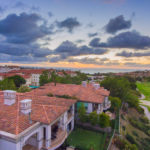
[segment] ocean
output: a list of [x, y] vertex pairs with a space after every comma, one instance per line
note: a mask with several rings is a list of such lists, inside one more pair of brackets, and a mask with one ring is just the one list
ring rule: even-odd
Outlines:
[[[31, 68], [38, 69], [43, 68], [50, 69], [54, 69], [63, 70], [61, 69], [65, 70], [80, 71], [84, 73], [94, 74], [95, 73], [114, 73], [127, 72], [140, 71], [147, 70], [145, 69], [120, 69], [106, 68], [66, 68], [52, 67], [26, 67], [25, 65], [25, 68]], [[22, 68], [24, 68], [23, 66]]]
[[95, 73], [114, 73], [127, 72], [140, 71], [147, 70], [145, 69], [120, 69], [106, 68], [54, 68], [57, 69], [71, 70], [74, 71], [80, 71], [84, 73], [94, 74]]

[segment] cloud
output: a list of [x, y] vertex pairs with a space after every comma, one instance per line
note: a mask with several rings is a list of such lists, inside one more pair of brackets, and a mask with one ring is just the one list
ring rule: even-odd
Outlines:
[[36, 6], [32, 6], [31, 9], [32, 11], [36, 11], [39, 12], [40, 11], [40, 7]]
[[[39, 15], [35, 13], [30, 14], [24, 13], [19, 14], [21, 15], [12, 14], [8, 15], [5, 19], [0, 20], [0, 34], [6, 37], [7, 42], [14, 43], [28, 44], [33, 42], [50, 34], [51, 34], [51, 29], [47, 27], [43, 19]], [[40, 21], [40, 25], [38, 24]]]
[[17, 1], [13, 7], [16, 8], [24, 8], [28, 6], [24, 3], [20, 1], [18, 1], [18, 3]]
[[53, 13], [49, 11], [48, 14], [49, 17], [52, 17], [53, 15]]
[[72, 17], [68, 18], [62, 21], [57, 21], [56, 23], [59, 28], [65, 28], [70, 32], [74, 31], [73, 30], [81, 25], [79, 21], [78, 22], [77, 18], [70, 18]]
[[116, 61], [112, 61], [107, 58], [94, 58], [87, 57], [79, 59], [75, 58], [69, 58], [68, 61], [71, 62], [78, 62], [84, 64], [89, 64], [100, 65], [104, 65], [108, 66], [113, 65], [119, 65], [119, 63], [115, 60]]
[[66, 42], [62, 42], [53, 52], [54, 55], [58, 55], [52, 59], [50, 60], [53, 61], [59, 61], [67, 59], [72, 56], [72, 57], [74, 56], [89, 55], [93, 54], [94, 55], [101, 55], [107, 53], [107, 50], [103, 49], [99, 49], [91, 48], [85, 45], [81, 46], [78, 47], [77, 45], [70, 41], [64, 41]]
[[29, 45], [19, 44], [21, 45], [6, 43], [0, 43], [0, 53], [6, 54], [14, 56], [27, 56], [31, 55], [29, 56], [40, 57], [46, 57], [46, 56], [51, 54], [52, 51], [46, 48], [40, 48], [40, 46], [38, 45]]
[[20, 57], [11, 55], [0, 53], [0, 62], [5, 63], [11, 62], [16, 63], [20, 62], [23, 63], [28, 64], [29, 62], [32, 63], [44, 62], [48, 61], [48, 58], [46, 57], [41, 57], [27, 56], [18, 56]]
[[91, 40], [89, 44], [90, 46], [95, 47], [101, 47], [100, 38], [95, 38]]
[[144, 67], [150, 68], [150, 64], [143, 64], [131, 62], [127, 62], [129, 63], [124, 63], [125, 66], [134, 67], [139, 67], [137, 68], [141, 67], [146, 68]]
[[94, 24], [92, 23], [88, 23], [86, 27], [91, 28], [95, 27], [94, 26]]
[[133, 32], [124, 32], [117, 35], [113, 37], [108, 38], [106, 42], [102, 42], [101, 44], [100, 39], [101, 38], [96, 38], [92, 39], [90, 43], [88, 44], [93, 47], [97, 47], [114, 48], [124, 48], [141, 49], [146, 49], [150, 48], [150, 37], [148, 36], [141, 35], [141, 34], [135, 31], [131, 31]]
[[129, 57], [137, 57], [150, 56], [150, 52], [141, 53], [143, 52], [139, 53], [141, 52], [137, 53], [135, 53], [124, 51], [120, 53], [115, 54], [117, 55], [116, 56]]
[[1, 6], [0, 7], [0, 13], [2, 13], [7, 9]]
[[96, 32], [94, 33], [88, 33], [88, 37], [91, 37], [89, 38], [97, 36], [99, 34]]
[[113, 34], [121, 30], [128, 29], [131, 27], [131, 21], [129, 20], [125, 20], [123, 15], [119, 15], [121, 16], [117, 16], [116, 18], [110, 19], [110, 20], [106, 26], [105, 27], [105, 31], [108, 33]]
[[79, 44], [85, 42], [85, 40], [79, 39], [75, 41], [75, 42]]

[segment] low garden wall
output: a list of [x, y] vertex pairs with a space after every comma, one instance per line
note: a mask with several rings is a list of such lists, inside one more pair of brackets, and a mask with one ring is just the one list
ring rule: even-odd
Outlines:
[[85, 123], [78, 121], [76, 121], [76, 125], [79, 126], [83, 127], [83, 128], [92, 130], [97, 131], [108, 133], [111, 133], [112, 132], [112, 128], [111, 127], [101, 128], [97, 125], [94, 125], [94, 126], [89, 123]]

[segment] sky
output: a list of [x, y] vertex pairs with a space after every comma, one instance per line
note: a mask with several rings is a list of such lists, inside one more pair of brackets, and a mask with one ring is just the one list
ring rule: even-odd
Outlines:
[[9, 65], [18, 65], [46, 67], [57, 67], [80, 68], [100, 68], [143, 69], [150, 69], [150, 21], [149, 17], [150, 11], [150, 0], [12, 0], [0, 0], [0, 65], [8, 64]]

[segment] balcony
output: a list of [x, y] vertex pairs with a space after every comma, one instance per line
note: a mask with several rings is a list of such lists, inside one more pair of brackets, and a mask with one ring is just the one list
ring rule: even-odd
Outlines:
[[53, 150], [61, 146], [64, 142], [67, 137], [67, 131], [63, 131], [63, 130], [59, 128], [56, 134], [54, 139], [51, 139], [51, 146], [48, 148], [43, 147], [44, 150]]
[[68, 119], [69, 121], [72, 117], [73, 116], [71, 112], [68, 112]]

